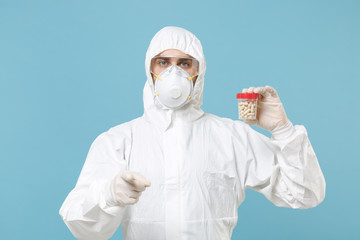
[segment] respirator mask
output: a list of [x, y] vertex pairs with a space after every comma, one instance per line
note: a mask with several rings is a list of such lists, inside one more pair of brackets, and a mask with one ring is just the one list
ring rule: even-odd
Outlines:
[[[183, 106], [190, 101], [192, 95], [193, 89], [193, 81], [196, 80], [198, 67], [198, 61], [194, 58], [171, 56], [160, 56], [152, 58], [152, 74], [155, 79], [155, 85], [154, 89], [156, 98], [160, 104], [169, 109], [177, 109]], [[156, 72], [162, 71], [158, 75], [153, 72]]]

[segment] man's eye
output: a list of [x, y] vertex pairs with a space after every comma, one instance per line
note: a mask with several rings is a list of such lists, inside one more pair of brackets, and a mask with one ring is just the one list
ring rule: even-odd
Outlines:
[[179, 66], [184, 67], [189, 67], [189, 64], [185, 62], [179, 64], [181, 65]]
[[161, 61], [160, 60], [159, 65], [163, 67], [167, 65], [167, 62], [165, 61]]

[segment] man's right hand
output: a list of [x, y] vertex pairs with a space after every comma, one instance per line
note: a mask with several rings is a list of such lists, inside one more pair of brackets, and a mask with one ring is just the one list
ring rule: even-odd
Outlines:
[[151, 183], [141, 175], [139, 173], [127, 171], [122, 171], [115, 176], [111, 183], [110, 188], [114, 199], [118, 205], [122, 206], [131, 205], [137, 203], [142, 192], [148, 187], [150, 187]]

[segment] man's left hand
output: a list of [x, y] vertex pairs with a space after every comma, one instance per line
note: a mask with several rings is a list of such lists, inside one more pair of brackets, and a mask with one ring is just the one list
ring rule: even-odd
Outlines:
[[243, 89], [243, 93], [258, 93], [259, 97], [257, 111], [257, 116], [256, 120], [244, 120], [244, 122], [251, 125], [255, 125], [260, 127], [271, 132], [272, 132], [286, 125], [289, 121], [287, 117], [283, 106], [277, 93], [275, 89], [269, 86], [264, 87], [251, 87], [247, 89]]

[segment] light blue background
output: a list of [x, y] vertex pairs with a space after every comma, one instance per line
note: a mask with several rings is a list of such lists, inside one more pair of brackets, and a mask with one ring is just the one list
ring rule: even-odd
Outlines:
[[[360, 239], [359, 216], [359, 177], [360, 164], [359, 149], [360, 25], [360, 1], [253, 1], [47, 1], [28, 1], [0, 0], [0, 137], [0, 204], [1, 210], [0, 227], [1, 239], [74, 239], [58, 214], [61, 204], [76, 182], [90, 145], [96, 136], [114, 126], [141, 116], [143, 112], [142, 91], [145, 81], [144, 62], [146, 49], [153, 35], [165, 25], [181, 26], [193, 32], [202, 42], [207, 62], [203, 109], [207, 112], [234, 119], [238, 118], [235, 94], [245, 87], [271, 85], [277, 89], [290, 119], [294, 124], [304, 124], [307, 129], [327, 182], [327, 193], [325, 201], [315, 209], [297, 210], [275, 207], [260, 194], [248, 190], [246, 199], [239, 209], [239, 220], [232, 239]], [[112, 239], [122, 239], [120, 229]]]

